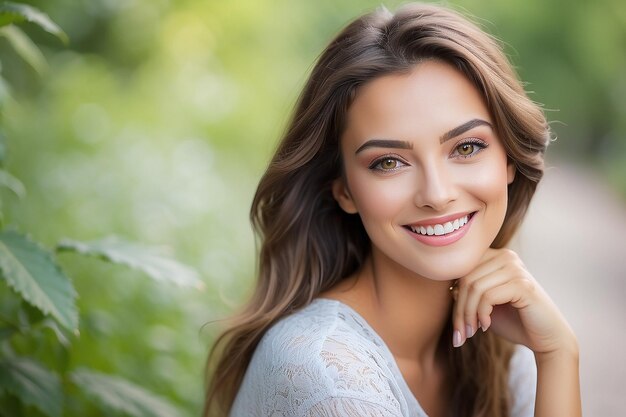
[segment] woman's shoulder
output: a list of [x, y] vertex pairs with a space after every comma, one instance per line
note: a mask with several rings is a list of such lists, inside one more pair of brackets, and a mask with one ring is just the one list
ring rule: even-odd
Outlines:
[[377, 344], [350, 313], [347, 307], [336, 301], [327, 299], [317, 299], [304, 308], [278, 321], [266, 333], [257, 347], [247, 370], [235, 403], [239, 407], [258, 407], [284, 411], [289, 415], [304, 415], [303, 411], [330, 399], [342, 398], [367, 401], [373, 400], [390, 407], [397, 407], [396, 389], [392, 374]]
[[376, 366], [375, 358], [381, 355], [380, 347], [372, 334], [353, 317], [349, 308], [340, 302], [329, 299], [317, 299], [302, 309], [285, 317], [273, 325], [266, 333], [260, 342], [255, 353], [255, 360], [273, 368], [283, 368], [287, 366], [293, 366], [313, 368], [318, 367], [326, 372], [339, 361], [350, 362], [342, 364], [345, 366], [358, 364]]
[[310, 353], [321, 351], [332, 346], [334, 341], [351, 341], [354, 348], [380, 348], [380, 344], [374, 335], [351, 308], [339, 301], [323, 298], [317, 298], [305, 307], [283, 318], [276, 323], [266, 332], [259, 345], [259, 349], [269, 349], [274, 353], [289, 353], [298, 354], [303, 349]]
[[269, 350], [273, 353], [284, 353], [298, 355], [304, 348], [308, 353], [319, 350], [329, 335], [341, 328], [346, 327], [346, 323], [341, 314], [339, 305], [324, 299], [316, 299], [303, 308], [283, 318], [270, 327], [260, 342], [257, 350]]

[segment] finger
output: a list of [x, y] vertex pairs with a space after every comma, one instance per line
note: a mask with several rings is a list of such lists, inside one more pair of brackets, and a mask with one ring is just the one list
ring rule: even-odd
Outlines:
[[465, 301], [463, 315], [465, 323], [470, 323], [474, 330], [478, 331], [480, 321], [480, 327], [485, 331], [488, 325], [479, 318], [478, 313], [478, 307], [483, 297], [483, 294], [489, 290], [504, 284], [509, 281], [514, 277], [515, 271], [511, 271], [511, 268], [503, 267], [479, 279], [476, 279], [467, 286], [465, 294]]
[[461, 297], [461, 292], [458, 286], [453, 290], [453, 294], [456, 294], [455, 299], [456, 301], [453, 306], [452, 318], [453, 332], [452, 339], [452, 343], [454, 347], [460, 347], [464, 343], [467, 338], [467, 331], [465, 328], [465, 323], [462, 312], [464, 307], [464, 297]]
[[519, 279], [509, 280], [503, 284], [489, 289], [484, 292], [477, 307], [477, 317], [486, 329], [491, 326], [491, 316], [494, 306], [499, 305], [510, 304], [514, 307], [518, 308], [525, 304], [520, 302], [528, 292], [533, 283], [529, 280], [524, 278], [517, 278]]
[[453, 290], [453, 294], [455, 301], [452, 314], [453, 334], [453, 346], [457, 347], [462, 345], [466, 339], [472, 337], [478, 328], [478, 324], [476, 315], [467, 317], [465, 313], [468, 295], [468, 286], [461, 281], [457, 285]]
[[[488, 259], [480, 267], [484, 275], [476, 274], [474, 271], [469, 275], [458, 280], [453, 293], [455, 300], [453, 315], [453, 332], [457, 331], [459, 333], [453, 333], [453, 345], [460, 340], [461, 344], [468, 338], [473, 336], [478, 329], [478, 321], [475, 315], [465, 313], [468, 311], [467, 305], [470, 289], [475, 287], [477, 282], [484, 278], [485, 275], [492, 275], [507, 265], [499, 259], [495, 250], [492, 250], [484, 259]], [[474, 310], [480, 296], [479, 294], [473, 297], [474, 300], [471, 307]]]
[[457, 347], [463, 344], [468, 337], [471, 337], [472, 329], [467, 329], [463, 314], [465, 308], [466, 298], [466, 293], [464, 279], [460, 279], [456, 281], [453, 291], [453, 294], [455, 301], [452, 314], [453, 334], [453, 346]]
[[488, 284], [475, 284], [480, 280], [487, 276], [499, 274], [500, 279], [492, 283], [493, 286], [502, 284], [502, 280], [507, 278], [507, 274], [502, 274], [501, 270], [517, 265], [523, 268], [521, 261], [514, 251], [507, 249], [493, 249], [489, 248], [485, 252], [476, 268], [466, 276], [458, 280], [456, 287], [453, 291], [453, 296], [455, 300], [455, 304], [453, 314], [453, 346], [462, 345], [466, 339], [473, 336], [480, 326], [485, 330], [489, 326], [480, 322], [475, 312], [477, 303], [480, 298], [480, 293], [488, 287]]
[[501, 249], [497, 250], [491, 249], [488, 253], [474, 270], [464, 277], [464, 280], [471, 282], [476, 279], [484, 276], [511, 263], [516, 263], [520, 260], [515, 252], [507, 249]]

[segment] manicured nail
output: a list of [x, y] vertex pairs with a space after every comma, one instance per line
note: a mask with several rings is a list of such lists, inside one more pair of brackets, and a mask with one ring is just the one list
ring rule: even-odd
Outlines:
[[479, 321], [479, 326], [480, 326], [483, 332], [485, 332], [487, 329], [487, 327], [482, 325]]
[[466, 334], [466, 338], [471, 338], [474, 334], [474, 333], [473, 329], [471, 325], [467, 324], [465, 328]]
[[455, 347], [459, 347], [463, 344], [461, 340], [461, 334], [459, 330], [454, 330], [453, 335], [453, 346]]

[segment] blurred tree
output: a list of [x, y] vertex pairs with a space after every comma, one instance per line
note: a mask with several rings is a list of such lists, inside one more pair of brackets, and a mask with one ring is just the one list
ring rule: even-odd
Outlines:
[[[34, 238], [53, 248], [60, 236], [69, 235], [89, 241], [113, 231], [134, 240], [160, 245], [167, 241], [187, 263], [199, 266], [208, 290], [202, 294], [172, 291], [135, 279], [135, 274], [118, 267], [63, 255], [57, 261], [76, 279], [81, 337], [73, 342], [71, 357], [65, 358], [68, 370], [83, 366], [124, 376], [162, 394], [189, 413], [199, 410], [202, 399], [202, 363], [215, 326], [207, 326], [207, 337], [197, 335], [204, 322], [226, 315], [248, 292], [254, 269], [254, 240], [246, 217], [256, 183], [274, 147], [312, 62], [328, 41], [347, 21], [365, 10], [380, 6], [380, 0], [315, 1], [273, 0], [206, 1], [202, 0], [32, 0], [27, 3], [43, 9], [65, 30], [72, 42], [67, 48], [30, 23], [20, 27], [40, 47], [50, 69], [41, 75], [17, 56], [8, 42], [0, 42], [4, 74], [11, 82], [13, 98], [4, 106], [8, 171], [21, 180], [29, 193], [19, 201], [6, 189], [0, 191], [7, 221], [33, 233]], [[551, 147], [548, 155], [581, 159], [593, 164], [626, 194], [626, 8], [621, 0], [573, 1], [514, 0], [506, 2], [459, 0], [450, 4], [473, 15], [488, 30], [506, 42], [506, 48], [534, 100], [544, 104], [558, 139]], [[57, 360], [65, 354], [52, 349], [40, 355], [42, 362]], [[401, 0], [383, 2], [392, 11]], [[70, 400], [65, 409], [76, 406]]]
[[[137, 417], [159, 416], [168, 417], [179, 416], [180, 412], [167, 401], [116, 375], [108, 375], [84, 368], [74, 369], [68, 366], [68, 357], [72, 356], [72, 333], [78, 336], [79, 312], [76, 306], [76, 292], [72, 283], [64, 274], [52, 254], [25, 235], [4, 227], [0, 221], [0, 276], [7, 286], [0, 286], [0, 401], [0, 415], [13, 417], [39, 415], [59, 417], [71, 409], [70, 415], [84, 414], [93, 407], [84, 398], [94, 398], [102, 410]], [[168, 281], [181, 285], [201, 286], [197, 273], [158, 252], [113, 237], [97, 241], [81, 242], [66, 239], [58, 244], [57, 251], [70, 251], [99, 257], [110, 262], [123, 264], [141, 270], [158, 281]], [[0, 35], [7, 39], [17, 54], [39, 74], [45, 73], [46, 62], [40, 50], [15, 23], [31, 22], [66, 42], [67, 38], [64, 32], [44, 14], [37, 9], [23, 4], [5, 2], [0, 4]], [[19, 180], [4, 170], [0, 170], [0, 184], [22, 198], [25, 194], [24, 187]], [[4, 88], [1, 104], [8, 98], [11, 83], [0, 77], [0, 83]], [[0, 169], [4, 166], [6, 153], [3, 141], [0, 156]], [[73, 395], [73, 391], [83, 392], [83, 397]]]

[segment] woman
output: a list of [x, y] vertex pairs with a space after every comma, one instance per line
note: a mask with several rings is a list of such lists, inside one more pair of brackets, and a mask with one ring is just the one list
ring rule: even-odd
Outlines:
[[323, 52], [303, 90], [290, 125], [256, 192], [251, 211], [252, 222], [261, 239], [258, 283], [250, 303], [218, 341], [212, 353], [217, 365], [206, 368], [211, 377], [204, 412], [237, 416], [496, 416], [581, 416], [577, 340], [563, 317], [514, 252], [504, 248], [522, 219], [542, 173], [544, 152], [549, 140], [548, 126], [540, 108], [529, 100], [497, 43], [473, 24], [453, 12], [434, 5], [409, 4], [392, 14], [382, 9], [359, 18], [345, 28]]

